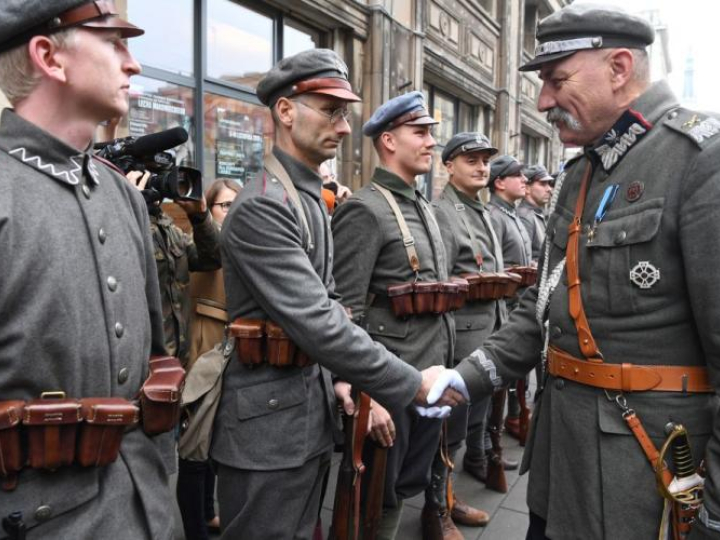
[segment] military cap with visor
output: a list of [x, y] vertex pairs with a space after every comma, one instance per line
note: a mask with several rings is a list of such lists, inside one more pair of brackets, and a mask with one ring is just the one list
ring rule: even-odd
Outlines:
[[377, 109], [363, 127], [363, 134], [374, 139], [384, 132], [390, 131], [402, 125], [434, 125], [438, 123], [429, 113], [422, 93], [418, 91], [413, 91], [393, 98], [386, 102]]
[[462, 132], [453, 136], [446, 145], [441, 155], [443, 164], [452, 160], [459, 155], [473, 152], [486, 151], [492, 156], [498, 153], [498, 149], [492, 146], [491, 142], [484, 134], [477, 132]]
[[490, 183], [493, 183], [496, 179], [501, 178], [521, 175], [525, 166], [514, 157], [509, 155], [504, 155], [499, 157], [491, 162], [490, 179]]
[[0, 52], [8, 51], [31, 40], [34, 36], [49, 35], [64, 30], [77, 27], [118, 30], [123, 38], [135, 37], [145, 34], [143, 30], [119, 17], [114, 1], [110, 0], [98, 0], [89, 2], [85, 0], [1, 0], [0, 5]]
[[538, 70], [542, 64], [562, 59], [582, 50], [617, 48], [644, 49], [654, 41], [655, 33], [651, 24], [642, 17], [630, 14], [619, 7], [587, 3], [573, 3], [543, 19], [537, 26], [536, 36], [538, 43], [534, 58], [519, 68], [522, 71]]
[[528, 180], [528, 184], [535, 182], [549, 182], [553, 183], [555, 179], [547, 170], [546, 168], [541, 165], [534, 165], [526, 167], [522, 172]]
[[270, 70], [260, 82], [257, 87], [257, 96], [264, 105], [272, 108], [281, 97], [289, 98], [308, 93], [313, 93], [327, 95], [351, 102], [358, 102], [362, 100], [354, 93], [348, 80], [348, 68], [341, 58], [334, 51], [327, 49], [311, 49], [283, 59], [274, 66]]

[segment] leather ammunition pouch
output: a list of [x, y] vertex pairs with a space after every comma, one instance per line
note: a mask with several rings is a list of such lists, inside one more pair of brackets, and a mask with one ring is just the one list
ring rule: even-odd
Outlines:
[[124, 433], [137, 424], [142, 415], [143, 430], [150, 436], [172, 430], [178, 422], [180, 409], [180, 396], [184, 383], [185, 371], [176, 357], [152, 357], [149, 362], [150, 374], [140, 391], [139, 403], [116, 397], [74, 399], [66, 398], [64, 392], [44, 392], [39, 399], [0, 401], [0, 488], [10, 491], [16, 487], [18, 473], [25, 467], [53, 471], [61, 467], [76, 464], [87, 467], [108, 465], [117, 459]]
[[404, 318], [414, 315], [421, 315], [430, 314], [439, 315], [460, 309], [464, 306], [470, 285], [462, 278], [453, 278], [449, 282], [419, 282], [390, 285], [386, 289], [389, 302], [394, 315], [399, 318]]
[[55, 470], [60, 467], [71, 465], [74, 460], [78, 426], [82, 419], [80, 402], [75, 399], [67, 399], [62, 392], [56, 393], [43, 393], [41, 398], [28, 401], [25, 405], [23, 415], [23, 424], [27, 434], [28, 462], [30, 467], [38, 469]]
[[250, 365], [267, 364], [278, 367], [305, 367], [314, 363], [290, 338], [279, 325], [270, 320], [250, 319], [237, 318], [228, 327], [228, 334], [235, 338], [235, 350], [237, 358], [243, 365]]
[[0, 402], [0, 477], [3, 489], [10, 489], [14, 488], [17, 473], [21, 470], [25, 462], [25, 454], [21, 436], [21, 423], [25, 402], [18, 400]]
[[533, 266], [514, 266], [508, 269], [510, 272], [521, 276], [522, 280], [519, 287], [526, 287], [534, 285], [537, 281], [537, 276], [538, 272], [537, 267]]
[[170, 431], [178, 424], [180, 413], [180, 401], [185, 378], [185, 372], [178, 358], [172, 357], [152, 357], [149, 362], [150, 368], [150, 374], [140, 390], [140, 405], [143, 430], [147, 435], [154, 435]]
[[522, 283], [522, 277], [514, 272], [502, 272], [498, 273], [492, 272], [483, 272], [475, 274], [463, 274], [462, 276], [469, 284], [468, 302], [497, 300], [514, 297]]
[[84, 421], [81, 425], [77, 451], [77, 462], [83, 466], [102, 466], [114, 462], [117, 458], [121, 444], [123, 434], [128, 426], [136, 424], [139, 420], [139, 409], [136, 405], [121, 398], [88, 398], [80, 400], [81, 412]]

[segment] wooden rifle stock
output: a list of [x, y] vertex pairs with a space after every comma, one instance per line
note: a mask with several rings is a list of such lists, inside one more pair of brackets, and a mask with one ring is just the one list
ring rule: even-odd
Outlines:
[[365, 468], [362, 461], [362, 451], [367, 432], [370, 409], [370, 396], [361, 392], [353, 391], [356, 415], [344, 417], [344, 428], [345, 436], [343, 456], [339, 469], [334, 504], [332, 525], [329, 538], [333, 540], [359, 540], [360, 511], [360, 497], [361, 479]]
[[388, 448], [373, 443], [374, 449], [373, 458], [369, 476], [366, 483], [366, 498], [365, 513], [363, 521], [363, 540], [375, 540], [382, 517], [382, 511], [383, 507]]
[[501, 493], [506, 493], [508, 490], [502, 459], [501, 437], [505, 404], [507, 393], [507, 389], [502, 390], [494, 393], [492, 399], [492, 408], [488, 428], [490, 435], [492, 447], [491, 452], [488, 458], [486, 486], [488, 488]]

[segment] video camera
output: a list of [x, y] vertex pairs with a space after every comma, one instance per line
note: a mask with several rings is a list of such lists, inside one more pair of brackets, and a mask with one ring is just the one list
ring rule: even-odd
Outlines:
[[202, 176], [200, 171], [190, 167], [176, 166], [174, 154], [166, 151], [186, 142], [188, 138], [188, 132], [179, 126], [168, 130], [140, 137], [131, 137], [121, 138], [106, 142], [96, 143], [94, 147], [98, 156], [111, 162], [126, 174], [131, 171], [148, 171], [152, 173], [142, 193], [149, 204], [165, 199], [198, 201], [202, 199]]

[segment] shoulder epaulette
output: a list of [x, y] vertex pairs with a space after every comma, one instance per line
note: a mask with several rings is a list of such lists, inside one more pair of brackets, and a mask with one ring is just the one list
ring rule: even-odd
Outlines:
[[685, 109], [676, 109], [665, 116], [666, 120], [663, 125], [691, 139], [699, 148], [704, 148], [709, 141], [715, 138], [720, 131], [720, 119], [714, 117], [706, 114]]

